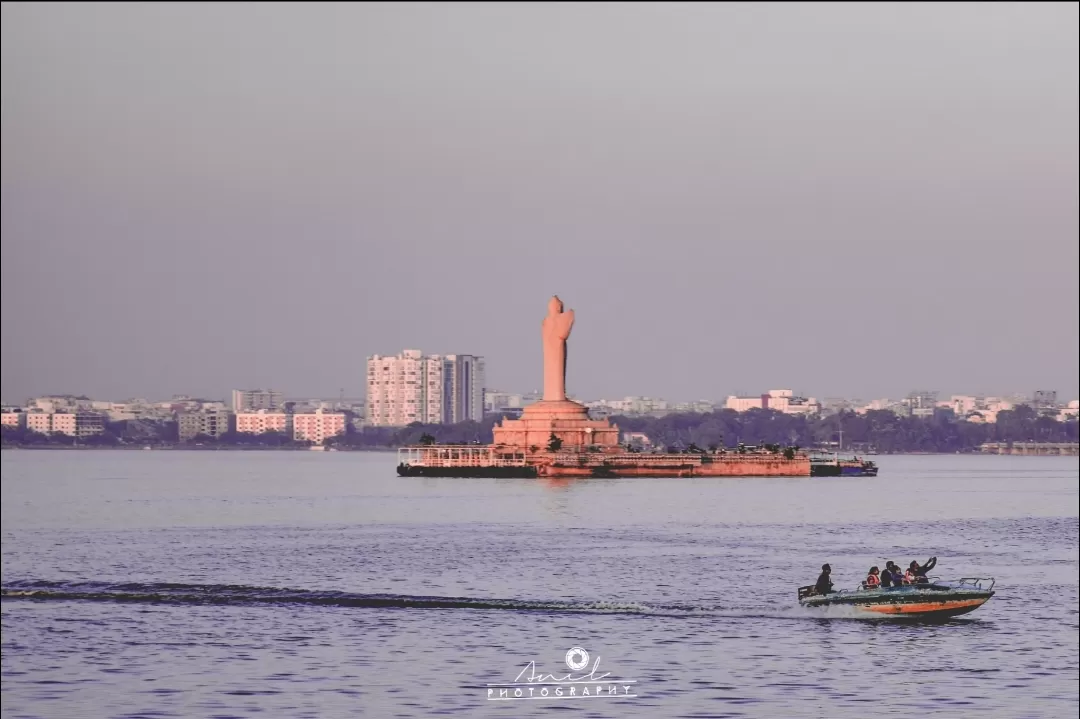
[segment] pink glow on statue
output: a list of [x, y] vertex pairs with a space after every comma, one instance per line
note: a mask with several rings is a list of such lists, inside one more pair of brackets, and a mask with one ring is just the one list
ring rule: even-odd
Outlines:
[[564, 304], [557, 296], [553, 296], [548, 305], [548, 314], [544, 319], [542, 325], [542, 335], [544, 351], [544, 384], [543, 401], [566, 401], [566, 391], [565, 386], [567, 355], [567, 340], [571, 332], [574, 320], [574, 310], [563, 311]]

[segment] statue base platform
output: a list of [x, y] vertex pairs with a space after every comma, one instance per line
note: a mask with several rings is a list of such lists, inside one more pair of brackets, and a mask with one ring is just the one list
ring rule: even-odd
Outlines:
[[521, 419], [505, 419], [493, 428], [495, 445], [529, 448], [536, 447], [542, 450], [547, 448], [552, 434], [562, 440], [561, 450], [570, 450], [593, 446], [602, 448], [619, 446], [619, 429], [607, 420], [593, 420], [589, 417], [587, 408], [582, 404], [569, 400], [544, 400], [524, 407]]

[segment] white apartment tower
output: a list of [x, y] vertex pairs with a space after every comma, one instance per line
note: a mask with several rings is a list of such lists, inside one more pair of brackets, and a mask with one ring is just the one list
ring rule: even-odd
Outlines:
[[370, 356], [367, 363], [366, 425], [371, 426], [404, 426], [414, 422], [429, 424], [460, 422], [466, 420], [482, 420], [484, 412], [485, 362], [482, 357], [470, 355], [425, 355], [419, 350], [405, 350], [397, 356]]
[[396, 356], [372, 355], [367, 362], [367, 384], [366, 417], [368, 426], [404, 426], [414, 422], [429, 423], [439, 423], [443, 421], [443, 382], [444, 360], [441, 356], [424, 356], [421, 351], [408, 349]]

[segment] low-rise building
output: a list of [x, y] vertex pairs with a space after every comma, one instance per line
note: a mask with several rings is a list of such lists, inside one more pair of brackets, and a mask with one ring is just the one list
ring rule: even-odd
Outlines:
[[236, 412], [236, 432], [243, 433], [261, 434], [267, 432], [279, 432], [285, 434], [289, 434], [291, 430], [290, 421], [290, 416], [284, 412], [261, 410], [252, 412]]
[[43, 434], [62, 434], [74, 437], [86, 437], [103, 433], [105, 429], [105, 418], [102, 413], [78, 410], [59, 412], [45, 412], [36, 408], [24, 413], [25, 428]]
[[726, 398], [725, 404], [725, 408], [733, 410], [737, 412], [744, 412], [753, 409], [764, 409], [767, 403], [767, 395], [746, 396], [732, 395]]
[[949, 400], [938, 403], [938, 406], [951, 409], [956, 417], [963, 418], [976, 411], [981, 402], [981, 398], [969, 395], [952, 395]]
[[56, 413], [51, 416], [51, 431], [55, 434], [63, 434], [75, 437], [86, 437], [104, 433], [105, 427], [105, 416], [97, 412], [81, 411]]
[[590, 416], [597, 417], [615, 415], [632, 416], [665, 414], [670, 411], [669, 404], [666, 400], [642, 396], [627, 396], [620, 400], [597, 400], [585, 403], [590, 411]]
[[872, 400], [864, 404], [858, 402], [854, 411], [858, 414], [865, 414], [870, 411], [875, 411], [890, 410], [895, 412], [897, 407], [902, 407], [899, 402], [894, 401], [886, 398]]
[[725, 408], [740, 412], [744, 412], [753, 409], [769, 409], [787, 414], [817, 414], [821, 412], [822, 406], [815, 398], [796, 395], [791, 389], [773, 389], [760, 395], [746, 396], [730, 396], [726, 399]]
[[26, 413], [25, 423], [28, 430], [44, 434], [50, 434], [52, 426], [51, 419], [52, 413], [36, 410], [31, 410]]
[[0, 414], [0, 426], [17, 429], [25, 427], [26, 412], [16, 409], [9, 409], [5, 408]]
[[1058, 415], [1060, 411], [1060, 407], [1057, 400], [1057, 390], [1036, 390], [1033, 394], [1030, 405], [1037, 412], [1042, 415], [1054, 416]]
[[926, 390], [917, 390], [912, 392], [902, 401], [908, 409], [909, 416], [924, 417], [933, 416], [934, 411], [938, 404], [936, 391]]
[[[78, 405], [79, 400], [75, 397], [70, 395], [58, 395], [54, 396], [43, 396], [30, 399], [27, 403], [27, 409], [32, 410], [36, 410], [50, 414], [57, 412], [75, 409]], [[85, 401], [90, 401], [85, 398], [81, 398]]]
[[[594, 420], [608, 419], [619, 414], [611, 407], [605, 404], [595, 402], [587, 404], [587, 408], [589, 417]], [[514, 416], [514, 410], [508, 410], [506, 415], [515, 418], [520, 418], [523, 414], [523, 410], [518, 411], [517, 417]]]
[[200, 435], [216, 438], [228, 432], [232, 426], [232, 414], [224, 409], [213, 409], [209, 410], [179, 412], [177, 416], [179, 441], [184, 442], [189, 441]]
[[707, 400], [697, 400], [690, 402], [683, 402], [675, 404], [671, 409], [675, 412], [698, 413], [706, 413], [714, 411], [715, 407], [714, 403]]
[[976, 414], [981, 418], [981, 421], [989, 423], [996, 423], [997, 417], [1000, 412], [1014, 409], [1016, 405], [1012, 401], [998, 397], [986, 397], [984, 401], [980, 402], [969, 416], [970, 418], [974, 418]]
[[1075, 399], [1068, 402], [1068, 403], [1064, 408], [1060, 410], [1058, 418], [1061, 421], [1067, 421], [1071, 419], [1077, 419], [1080, 414], [1080, 400]]
[[540, 400], [540, 395], [536, 393], [512, 393], [495, 390], [485, 390], [484, 397], [484, 411], [488, 414], [500, 414], [509, 411], [512, 415], [515, 409], [518, 413], [526, 406]]
[[293, 415], [293, 438], [297, 441], [306, 441], [321, 445], [326, 439], [346, 433], [346, 417], [345, 413], [329, 412], [320, 409], [310, 413], [302, 413]]

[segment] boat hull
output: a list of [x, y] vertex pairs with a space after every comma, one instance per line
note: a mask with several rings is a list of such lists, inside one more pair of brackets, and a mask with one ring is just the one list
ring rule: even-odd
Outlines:
[[876, 477], [878, 473], [878, 467], [873, 463], [826, 463], [812, 462], [811, 467], [811, 476], [816, 477]]
[[845, 607], [870, 616], [893, 617], [911, 619], [945, 619], [970, 613], [986, 603], [994, 594], [993, 590], [976, 587], [954, 587], [932, 584], [837, 592], [824, 595], [811, 595], [800, 598], [800, 605], [810, 608]]
[[949, 618], [969, 613], [983, 605], [990, 597], [983, 598], [962, 599], [904, 604], [874, 605], [868, 605], [860, 608], [861, 611], [872, 614], [895, 616], [899, 615], [911, 617], [932, 618]]

